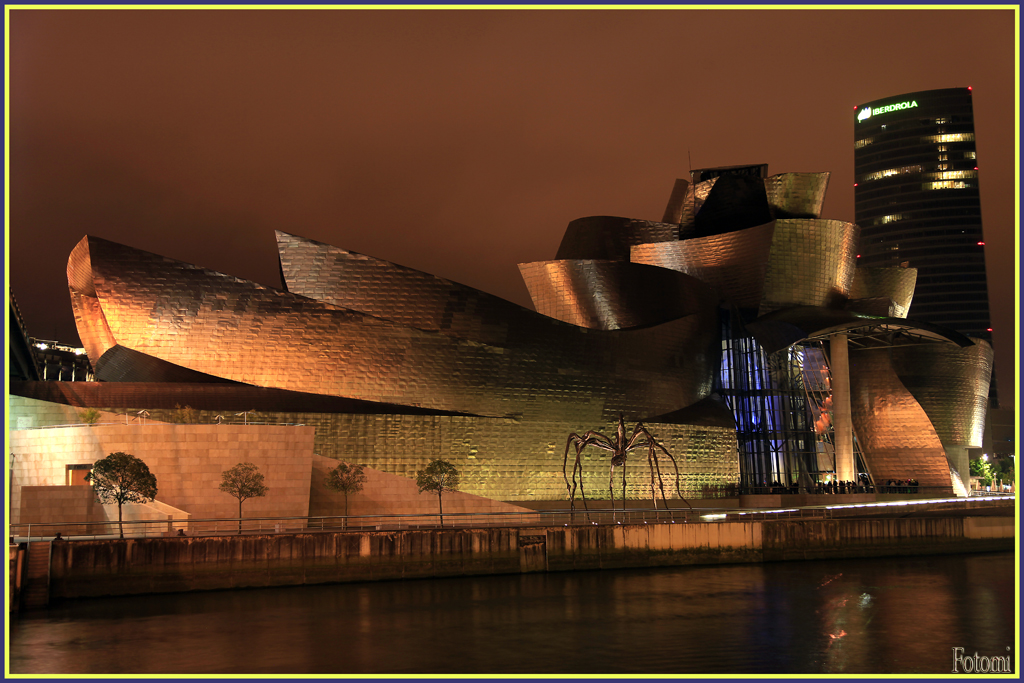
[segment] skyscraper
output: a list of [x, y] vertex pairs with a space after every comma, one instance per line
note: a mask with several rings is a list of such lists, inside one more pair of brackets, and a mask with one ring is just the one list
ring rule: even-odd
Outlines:
[[898, 95], [859, 105], [854, 112], [855, 216], [861, 231], [859, 266], [894, 266], [906, 263], [919, 270], [909, 317], [939, 325], [991, 342], [991, 335], [971, 88], [951, 88]]

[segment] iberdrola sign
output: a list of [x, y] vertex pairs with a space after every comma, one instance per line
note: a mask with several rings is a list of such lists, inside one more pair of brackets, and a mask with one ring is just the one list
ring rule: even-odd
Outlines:
[[877, 115], [899, 110], [902, 110], [919, 107], [917, 101], [905, 101], [903, 102], [872, 108], [867, 106], [858, 113], [857, 120], [861, 121], [865, 120], [873, 115]]

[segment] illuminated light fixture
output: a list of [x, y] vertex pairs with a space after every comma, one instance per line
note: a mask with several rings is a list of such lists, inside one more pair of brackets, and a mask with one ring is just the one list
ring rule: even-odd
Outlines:
[[857, 254], [856, 258], [860, 258], [862, 256], [859, 254]]
[[993, 328], [987, 328], [988, 333], [993, 331]]
[[858, 183], [854, 183], [854, 187], [857, 187], [858, 185]]
[[968, 86], [968, 89], [969, 91], [973, 89], [972, 88], [971, 86]]
[[986, 242], [980, 241], [976, 244], [979, 246], [984, 246]]
[[978, 167], [976, 166], [975, 165], [974, 170], [978, 170]]

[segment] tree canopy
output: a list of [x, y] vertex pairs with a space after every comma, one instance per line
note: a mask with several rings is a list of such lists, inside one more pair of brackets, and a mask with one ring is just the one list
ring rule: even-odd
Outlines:
[[345, 494], [345, 517], [348, 517], [348, 494], [362, 490], [367, 478], [364, 473], [364, 465], [352, 465], [348, 463], [342, 462], [330, 471], [325, 479], [325, 484], [328, 488]]
[[84, 477], [93, 487], [99, 501], [105, 504], [117, 503], [120, 538], [123, 538], [122, 507], [123, 503], [144, 503], [153, 501], [157, 493], [157, 480], [143, 460], [123, 452], [115, 452], [94, 463], [92, 470]]
[[453, 492], [458, 491], [459, 481], [459, 474], [457, 468], [446, 460], [440, 459], [434, 459], [423, 469], [418, 471], [416, 482], [420, 493], [427, 491], [438, 494], [440, 524], [443, 526], [443, 516], [442, 493], [446, 491]]
[[446, 460], [440, 459], [434, 459], [423, 469], [418, 471], [416, 482], [420, 492], [428, 491], [440, 494], [446, 491], [453, 492], [458, 491], [460, 480], [459, 473], [456, 467]]
[[239, 500], [239, 520], [238, 533], [242, 532], [242, 503], [249, 498], [265, 496], [269, 490], [265, 483], [264, 475], [259, 471], [259, 467], [252, 463], [239, 463], [222, 473], [222, 481], [219, 487], [221, 491], [228, 493]]

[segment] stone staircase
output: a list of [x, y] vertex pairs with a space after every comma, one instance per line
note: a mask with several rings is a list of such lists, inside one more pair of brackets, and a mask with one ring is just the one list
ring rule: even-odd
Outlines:
[[50, 541], [28, 543], [27, 562], [22, 587], [22, 606], [27, 609], [47, 607], [49, 599]]

